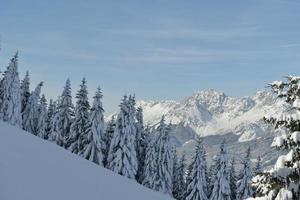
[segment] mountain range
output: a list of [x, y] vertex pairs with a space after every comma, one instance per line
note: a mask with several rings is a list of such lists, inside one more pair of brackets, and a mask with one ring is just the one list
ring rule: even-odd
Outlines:
[[275, 135], [275, 132], [271, 126], [264, 123], [262, 119], [267, 115], [273, 115], [281, 113], [287, 105], [282, 101], [276, 99], [275, 95], [267, 91], [259, 91], [252, 96], [237, 98], [231, 97], [220, 91], [211, 90], [199, 91], [181, 101], [166, 100], [158, 101], [138, 101], [137, 105], [142, 107], [144, 112], [144, 118], [145, 124], [153, 125], [159, 122], [162, 116], [165, 116], [166, 122], [171, 123], [171, 130], [172, 139], [179, 152], [185, 152], [189, 158], [192, 156], [195, 142], [194, 141], [196, 135], [203, 137], [204, 143], [207, 149], [209, 163], [213, 160], [214, 156], [218, 153], [218, 148], [221, 142], [225, 140], [230, 155], [242, 159], [244, 153], [249, 146], [252, 150], [253, 163], [259, 154], [263, 161], [263, 166], [267, 167], [273, 164], [278, 155], [277, 151], [270, 149], [270, 146]]

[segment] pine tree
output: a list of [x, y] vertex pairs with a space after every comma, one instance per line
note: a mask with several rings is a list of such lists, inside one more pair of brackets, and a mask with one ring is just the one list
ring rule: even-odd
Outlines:
[[62, 93], [60, 100], [58, 111], [59, 111], [58, 114], [59, 121], [57, 129], [57, 134], [61, 135], [60, 136], [59, 138], [62, 138], [61, 146], [63, 146], [66, 148], [68, 148], [68, 142], [67, 142], [70, 136], [70, 131], [71, 125], [73, 121], [74, 115], [74, 107], [72, 102], [71, 87], [70, 81], [71, 80], [67, 79], [66, 84]]
[[170, 142], [169, 132], [169, 128], [165, 123], [164, 117], [162, 117], [162, 118], [156, 131], [157, 131], [157, 139], [156, 143], [157, 149], [157, 167], [155, 179], [154, 184], [154, 189], [163, 193], [167, 194], [172, 195], [172, 175], [173, 171], [172, 148]]
[[54, 103], [54, 110], [53, 114], [51, 118], [51, 127], [49, 139], [54, 142], [58, 145], [60, 146], [64, 146], [64, 142], [65, 142], [60, 130], [61, 125], [60, 116], [60, 105], [61, 101], [59, 96], [58, 98]]
[[235, 160], [233, 157], [230, 164], [230, 170], [229, 172], [230, 176], [229, 174], [230, 183], [231, 199], [232, 200], [238, 199], [236, 198], [237, 186], [237, 182], [238, 180], [237, 175], [235, 169]]
[[254, 170], [255, 174], [261, 173], [262, 172], [261, 161], [261, 157], [260, 154], [257, 158], [256, 165]]
[[91, 109], [90, 116], [90, 124], [88, 130], [88, 141], [81, 154], [86, 159], [98, 164], [103, 165], [104, 156], [104, 152], [106, 148], [106, 144], [104, 138], [104, 114], [103, 116], [104, 108], [103, 110], [101, 99], [102, 99], [102, 95], [100, 87], [99, 87], [94, 97], [94, 100], [93, 105]]
[[75, 110], [75, 117], [73, 122], [71, 126], [71, 134], [69, 139], [68, 140], [67, 147], [68, 145], [70, 151], [76, 154], [80, 153], [88, 144], [88, 136], [87, 132], [89, 123], [89, 111], [90, 107], [88, 99], [88, 94], [87, 90], [86, 81], [84, 77], [83, 79], [80, 88], [76, 95], [77, 100]]
[[0, 119], [13, 125], [20, 127], [22, 126], [21, 104], [21, 97], [20, 84], [18, 70], [18, 53], [16, 53], [14, 57], [11, 60], [7, 69], [4, 73], [4, 77], [1, 81], [1, 88], [0, 95], [1, 99], [0, 110]]
[[135, 121], [133, 121], [133, 115], [132, 117], [133, 112], [132, 101], [131, 97], [127, 98], [125, 95], [120, 105], [120, 111], [117, 117], [116, 123], [116, 127], [114, 133], [114, 135], [111, 142], [110, 149], [108, 157], [108, 168], [117, 173], [131, 179], [135, 179], [137, 172], [137, 166], [138, 164], [136, 152], [136, 141], [135, 143], [136, 136]]
[[140, 107], [139, 106], [136, 112], [136, 148], [138, 160], [138, 166], [137, 179], [139, 183], [141, 183], [143, 179], [143, 172], [145, 159], [146, 149], [145, 134], [143, 118], [143, 109]]
[[[172, 183], [173, 189], [173, 197], [176, 199], [180, 200], [184, 200], [186, 191], [185, 174], [185, 166], [186, 168], [185, 159], [185, 154], [183, 154], [180, 159], [175, 166], [175, 164], [173, 164], [173, 185]], [[174, 161], [175, 162], [176, 158]], [[177, 170], [174, 170], [175, 169]]]
[[39, 112], [38, 118], [37, 131], [37, 135], [42, 138], [45, 139], [47, 139], [46, 126], [47, 128], [47, 115], [48, 117], [47, 108], [47, 101], [45, 97], [45, 95], [42, 95], [38, 109], [38, 114]]
[[252, 197], [253, 197], [253, 192], [251, 182], [252, 184], [251, 178], [252, 180], [252, 171], [250, 157], [250, 148], [248, 148], [246, 154], [245, 158], [242, 162], [243, 168], [240, 173], [239, 178], [240, 179], [238, 183], [237, 192], [237, 199], [246, 199]]
[[46, 140], [50, 140], [52, 137], [51, 138], [52, 123], [56, 110], [56, 102], [51, 99], [50, 98], [49, 105], [47, 114], [46, 123], [46, 129], [45, 134], [46, 132], [45, 138]]
[[193, 161], [191, 165], [190, 173], [188, 181], [187, 191], [186, 193], [185, 200], [207, 200], [208, 198], [207, 176], [206, 169], [207, 171], [206, 157], [206, 153], [201, 141], [199, 137], [197, 140], [197, 144], [195, 153]]
[[149, 126], [146, 130], [150, 133], [147, 136], [147, 142], [145, 159], [144, 166], [143, 175], [143, 179], [142, 184], [147, 187], [151, 189], [154, 189], [154, 183], [156, 175], [157, 165], [157, 161], [156, 142], [156, 138], [157, 140], [156, 134], [154, 131], [150, 131], [150, 130]]
[[173, 149], [172, 155], [173, 153], [173, 169], [172, 176], [173, 174], [172, 181], [172, 195], [176, 200], [178, 197], [177, 193], [179, 192], [179, 191], [177, 187], [176, 181], [177, 181], [178, 172], [177, 172], [179, 164], [179, 162], [177, 150], [175, 146]]
[[37, 132], [39, 131], [38, 124], [40, 114], [39, 111], [40, 103], [40, 99], [41, 87], [43, 86], [43, 82], [42, 82], [38, 84], [35, 89], [31, 94], [29, 98], [28, 103], [25, 108], [23, 114], [23, 129], [35, 135], [36, 135], [40, 134]]
[[27, 71], [25, 76], [23, 80], [21, 82], [21, 88], [20, 86], [21, 92], [21, 112], [23, 113], [27, 104], [28, 104], [29, 96], [30, 98], [30, 83], [29, 72]]
[[300, 77], [294, 76], [288, 76], [286, 81], [275, 81], [269, 85], [275, 94], [280, 99], [284, 100], [289, 107], [280, 114], [266, 116], [264, 119], [265, 122], [273, 125], [275, 129], [281, 129], [285, 134], [274, 139], [273, 146], [288, 151], [288, 154], [280, 156], [272, 169], [268, 171], [260, 173], [254, 178], [254, 185], [256, 188], [256, 196], [268, 196], [269, 199], [284, 199], [300, 199], [300, 172], [299, 168], [300, 156], [300, 121], [298, 113], [300, 110]]
[[224, 141], [221, 145], [220, 150], [220, 154], [217, 161], [216, 166], [216, 172], [213, 184], [213, 188], [209, 199], [212, 200], [230, 200], [231, 198], [230, 184], [229, 177], [229, 170], [227, 153], [224, 146], [225, 145]]
[[107, 162], [109, 151], [110, 146], [114, 133], [114, 129], [115, 131], [116, 124], [114, 116], [112, 118], [107, 124], [104, 135], [105, 148], [103, 154], [104, 152], [104, 158], [103, 163], [105, 167], [108, 167], [108, 160]]

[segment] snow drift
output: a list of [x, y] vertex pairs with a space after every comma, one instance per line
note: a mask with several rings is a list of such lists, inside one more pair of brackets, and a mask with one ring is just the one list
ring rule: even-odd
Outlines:
[[167, 196], [150, 190], [138, 184], [132, 180], [127, 179], [88, 161], [57, 146], [19, 129], [2, 122], [0, 122], [0, 200], [18, 200], [22, 199], [27, 200], [64, 200], [68, 199], [77, 200], [89, 199], [110, 200], [130, 199], [157, 200], [172, 199]]

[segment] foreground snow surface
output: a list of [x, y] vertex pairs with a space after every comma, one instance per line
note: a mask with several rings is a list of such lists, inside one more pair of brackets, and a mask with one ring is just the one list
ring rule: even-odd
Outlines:
[[169, 200], [171, 198], [143, 187], [133, 181], [120, 176], [81, 158], [51, 143], [41, 139], [10, 125], [0, 122], [0, 199], [3, 200], [81, 200], [89, 199], [100, 200], [141, 200]]

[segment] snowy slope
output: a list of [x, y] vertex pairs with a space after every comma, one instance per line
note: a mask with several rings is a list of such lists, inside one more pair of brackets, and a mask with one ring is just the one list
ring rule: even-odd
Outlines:
[[4, 123], [0, 121], [0, 200], [65, 200], [69, 199], [76, 200], [92, 199], [97, 200], [118, 200], [122, 199], [141, 200], [162, 200], [170, 198], [143, 187], [132, 181], [111, 172], [79, 157], [49, 142], [43, 140], [28, 133]]

